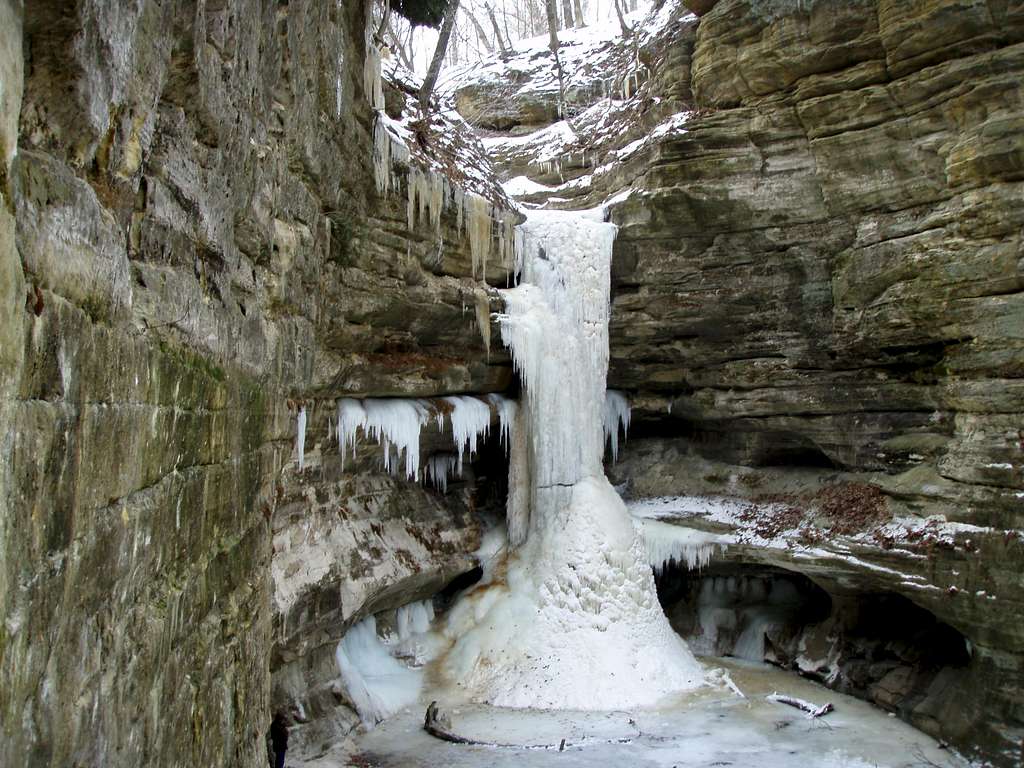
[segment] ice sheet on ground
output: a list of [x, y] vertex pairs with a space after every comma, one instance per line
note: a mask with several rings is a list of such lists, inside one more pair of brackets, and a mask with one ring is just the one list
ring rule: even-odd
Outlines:
[[[929, 764], [946, 768], [962, 768], [971, 765], [912, 727], [865, 702], [835, 692], [790, 673], [769, 666], [724, 659], [706, 659], [715, 666], [724, 668], [748, 698], [740, 698], [724, 686], [700, 689], [681, 696], [670, 709], [629, 711], [640, 734], [626, 743], [593, 743], [580, 747], [568, 747], [556, 756], [544, 749], [508, 749], [449, 744], [433, 738], [422, 730], [423, 709], [414, 709], [391, 720], [356, 741], [355, 750], [378, 768], [514, 768], [548, 767], [556, 758], [561, 768], [670, 768], [674, 766], [705, 768], [715, 765], [752, 766], [763, 768], [915, 768]], [[597, 722], [584, 716], [574, 725], [577, 714], [510, 710], [463, 704], [449, 704], [442, 692], [432, 691], [424, 699], [439, 699], [451, 715], [457, 733], [461, 723], [472, 723], [474, 735], [495, 737], [487, 741], [499, 741], [502, 734], [518, 734], [540, 727], [548, 734], [559, 727], [543, 724], [549, 718], [570, 733], [573, 728], [584, 730]], [[801, 711], [771, 703], [764, 698], [775, 691], [815, 702], [832, 701], [837, 709], [826, 718], [809, 721]], [[351, 763], [341, 750], [303, 764], [308, 768], [337, 768]]]

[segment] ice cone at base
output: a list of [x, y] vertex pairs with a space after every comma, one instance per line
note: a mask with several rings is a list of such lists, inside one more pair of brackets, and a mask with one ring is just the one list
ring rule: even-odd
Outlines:
[[610, 259], [615, 227], [572, 212], [533, 212], [522, 228], [522, 286], [504, 291], [507, 313], [501, 319], [503, 341], [510, 349], [525, 390], [520, 406], [527, 431], [526, 450], [513, 451], [510, 478], [528, 478], [528, 515], [522, 510], [522, 489], [517, 489], [510, 522], [522, 543], [509, 558], [505, 581], [471, 593], [450, 614], [445, 631], [455, 642], [444, 663], [444, 673], [477, 700], [510, 707], [597, 709], [653, 705], [667, 695], [703, 684], [703, 670], [667, 621], [657, 599], [652, 572], [630, 517], [602, 471], [607, 368]]

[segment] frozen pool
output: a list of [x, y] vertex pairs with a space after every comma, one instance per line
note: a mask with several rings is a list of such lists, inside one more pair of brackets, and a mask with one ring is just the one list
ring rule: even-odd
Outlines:
[[[425, 695], [419, 706], [411, 707], [355, 740], [354, 747], [341, 748], [304, 764], [321, 768], [352, 765], [388, 768], [542, 766], [632, 766], [652, 768], [730, 766], [755, 766], [759, 768], [913, 768], [966, 766], [970, 764], [914, 728], [871, 705], [770, 666], [727, 659], [703, 659], [711, 667], [726, 668], [745, 699], [722, 687], [710, 687], [678, 696], [658, 710], [613, 711], [605, 713], [506, 709], [454, 703], [443, 691]], [[458, 745], [440, 741], [422, 729], [424, 710], [430, 699], [437, 699], [450, 713], [456, 734], [503, 746]], [[819, 704], [832, 701], [836, 710], [823, 718], [809, 719], [800, 710], [765, 699], [775, 691]], [[558, 752], [563, 738], [567, 745]]]

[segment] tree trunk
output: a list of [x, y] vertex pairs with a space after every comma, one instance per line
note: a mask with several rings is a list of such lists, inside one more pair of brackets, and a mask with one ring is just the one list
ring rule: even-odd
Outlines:
[[571, 0], [562, 0], [563, 22], [563, 29], [573, 28], [574, 24]]
[[586, 23], [581, 5], [581, 0], [574, 0], [574, 7], [576, 27], [585, 27]]
[[[625, 38], [630, 36], [632, 32], [631, 28], [626, 24], [622, 7], [620, 5], [620, 0], [613, 0], [614, 7], [623, 36]], [[623, 0], [623, 4], [626, 2]]]
[[390, 0], [385, 0], [381, 21], [376, 32], [375, 39], [378, 45], [384, 43], [384, 33], [389, 23], [391, 8]]
[[397, 54], [405, 67], [412, 73], [415, 68], [409, 51], [405, 44], [404, 45], [398, 36], [389, 24], [386, 31], [390, 36], [393, 42]]
[[559, 42], [557, 34], [558, 26], [558, 19], [556, 5], [556, 0], [545, 0], [545, 3], [549, 35], [549, 47], [553, 55], [559, 86], [557, 109], [559, 118], [564, 117], [564, 81], [563, 72], [558, 53], [559, 47]]
[[499, 50], [503, 55], [508, 53], [509, 46], [503, 38], [493, 7], [490, 3], [486, 3], [484, 6], [494, 33]]
[[549, 36], [549, 48], [556, 57], [559, 46], [559, 42], [557, 34], [558, 26], [558, 18], [556, 6], [556, 0], [545, 0], [545, 6]]
[[[503, 21], [505, 33], [505, 39], [507, 42], [509, 50], [512, 48], [512, 40], [508, 24], [508, 13], [505, 11], [503, 3]], [[521, 22], [522, 18], [521, 14], [517, 12], [517, 21], [520, 25], [521, 29]]]
[[420, 92], [420, 99], [421, 110], [426, 114], [429, 110], [429, 103], [454, 26], [460, 0], [450, 0], [448, 7], [445, 14], [434, 53]]
[[[473, 26], [479, 40], [489, 54], [493, 52], [493, 45], [487, 37], [483, 28], [472, 11], [467, 10], [466, 14], [469, 18]], [[504, 52], [504, 48], [499, 34], [498, 39], [498, 44], [501, 51]]]

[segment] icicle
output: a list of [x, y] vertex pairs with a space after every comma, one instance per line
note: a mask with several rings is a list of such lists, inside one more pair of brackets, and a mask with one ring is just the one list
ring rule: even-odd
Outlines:
[[297, 427], [296, 446], [298, 461], [298, 470], [301, 472], [304, 468], [305, 438], [306, 438], [306, 425], [307, 419], [305, 406], [301, 406], [298, 413], [297, 420]]
[[418, 168], [410, 167], [407, 179], [407, 227], [409, 231], [414, 231], [416, 224], [417, 216], [416, 201], [422, 175]]
[[384, 100], [381, 73], [381, 59], [379, 51], [367, 34], [366, 49], [366, 57], [364, 61], [363, 80], [364, 89], [368, 103], [373, 110], [384, 110]]
[[440, 230], [445, 196], [445, 178], [441, 175], [429, 170], [425, 172], [416, 167], [410, 166], [407, 184], [407, 224], [410, 231], [414, 230], [419, 220], [426, 219], [438, 234]]
[[373, 440], [383, 447], [384, 470], [396, 474], [404, 453], [404, 474], [409, 479], [419, 479], [420, 455], [420, 432], [430, 419], [434, 419], [438, 430], [443, 432], [445, 415], [449, 410], [456, 455], [437, 454], [427, 461], [425, 479], [444, 492], [452, 468], [461, 475], [465, 453], [472, 455], [477, 451], [479, 438], [488, 436], [491, 422], [491, 403], [496, 407], [504, 436], [508, 440], [509, 409], [515, 407], [499, 395], [490, 395], [487, 402], [472, 396], [452, 396], [444, 398], [446, 408], [441, 408], [427, 400], [393, 398], [368, 398], [363, 400], [344, 398], [338, 399], [336, 435], [343, 466], [349, 449], [354, 457], [359, 431], [366, 439]]
[[427, 461], [424, 472], [425, 480], [430, 483], [442, 493], [447, 493], [448, 480], [456, 466], [458, 459], [455, 454], [444, 453], [431, 455]]
[[482, 280], [486, 281], [486, 270], [491, 248], [492, 220], [490, 204], [484, 197], [468, 192], [466, 196], [468, 228], [471, 256], [471, 274], [475, 279], [479, 266]]
[[379, 114], [374, 121], [374, 142], [373, 159], [376, 187], [379, 195], [387, 196], [392, 185], [392, 176], [391, 169], [392, 159], [391, 155], [392, 139], [385, 126], [382, 118]]
[[724, 548], [718, 536], [706, 532], [667, 523], [653, 519], [644, 519], [634, 518], [634, 524], [642, 539], [649, 563], [659, 573], [672, 562], [691, 570], [705, 568], [716, 553]]
[[475, 313], [478, 330], [481, 336], [487, 358], [489, 360], [491, 336], [490, 315], [490, 301], [486, 290], [477, 290], [474, 294]]
[[508, 452], [511, 446], [512, 434], [515, 426], [518, 407], [516, 402], [496, 393], [492, 393], [486, 396], [498, 414], [500, 435], [499, 439]]
[[631, 409], [628, 399], [620, 392], [613, 390], [607, 390], [605, 396], [603, 426], [605, 442], [610, 441], [613, 462], [617, 461], [619, 443], [618, 440], [620, 425], [624, 439], [627, 435], [631, 416]]
[[405, 455], [405, 475], [410, 479], [419, 479], [419, 438], [421, 429], [429, 417], [429, 410], [422, 401], [401, 399], [367, 399], [360, 401], [349, 398], [338, 400], [338, 416], [337, 435], [343, 464], [346, 450], [351, 446], [354, 455], [356, 432], [361, 429], [366, 437], [377, 441], [384, 449], [383, 459], [385, 471], [392, 471], [391, 445], [395, 447], [397, 460]]
[[471, 456], [476, 453], [478, 436], [488, 436], [491, 419], [491, 409], [486, 403], [476, 397], [468, 396], [451, 396], [443, 399], [452, 406], [450, 417], [455, 447], [457, 452], [456, 472], [461, 476], [463, 469], [464, 454], [468, 451]]
[[353, 459], [355, 457], [356, 437], [357, 430], [364, 427], [366, 422], [366, 414], [362, 404], [359, 400], [348, 398], [342, 398], [337, 401], [337, 415], [336, 434], [343, 468], [347, 449], [351, 447]]
[[373, 154], [374, 176], [377, 190], [379, 195], [386, 197], [392, 188], [396, 187], [393, 171], [393, 165], [408, 166], [410, 161], [410, 153], [407, 145], [388, 130], [388, 118], [381, 112], [377, 112], [374, 122], [374, 145]]
[[508, 269], [515, 268], [517, 261], [516, 240], [516, 225], [514, 213], [505, 212], [498, 223], [499, 256], [502, 266]]
[[456, 188], [453, 192], [453, 203], [456, 208], [456, 226], [457, 230], [461, 235], [464, 225], [464, 217], [465, 201], [466, 195], [464, 191]]

